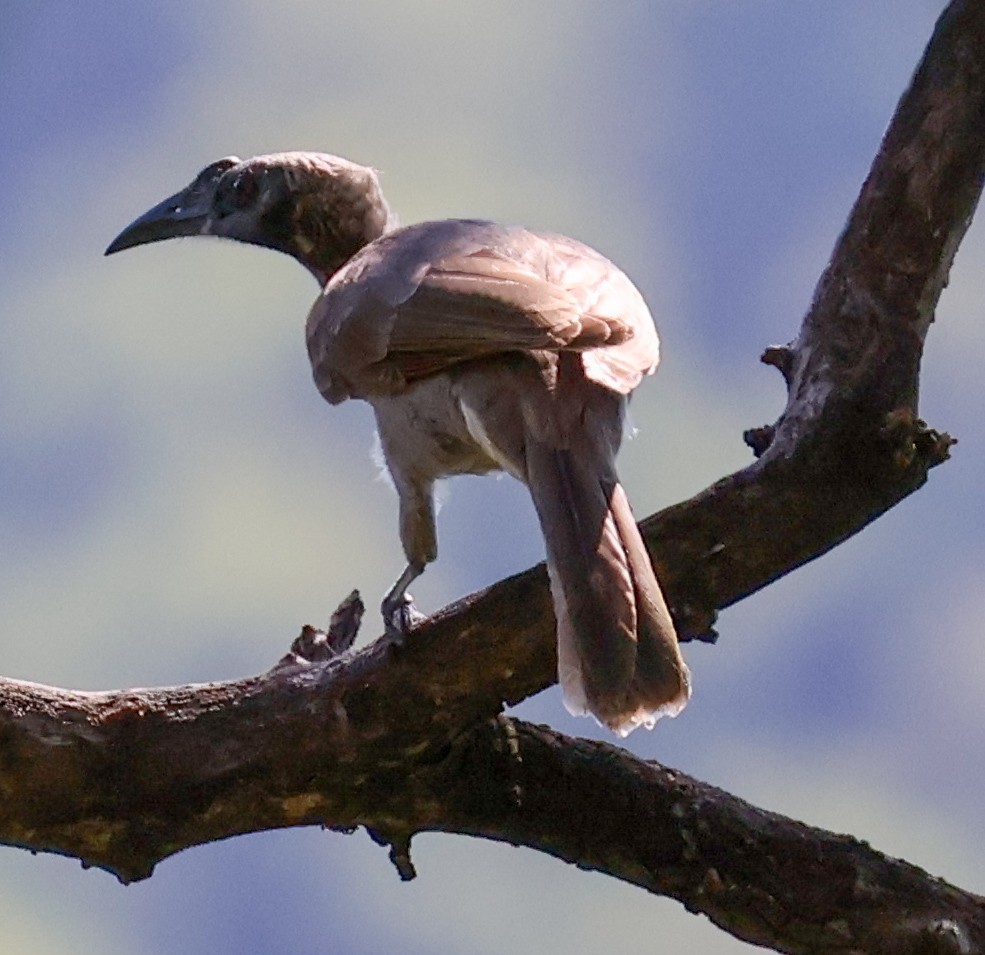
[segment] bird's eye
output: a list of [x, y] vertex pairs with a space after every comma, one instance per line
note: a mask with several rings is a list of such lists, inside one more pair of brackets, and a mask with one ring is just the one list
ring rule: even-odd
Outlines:
[[259, 193], [259, 187], [255, 175], [249, 170], [243, 170], [234, 180], [231, 187], [231, 201], [237, 208], [244, 208], [250, 206], [256, 201]]

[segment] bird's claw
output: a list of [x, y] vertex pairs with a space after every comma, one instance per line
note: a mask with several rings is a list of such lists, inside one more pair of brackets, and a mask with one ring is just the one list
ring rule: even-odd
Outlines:
[[393, 598], [384, 599], [381, 609], [387, 638], [397, 646], [404, 646], [408, 635], [415, 626], [425, 620], [426, 616], [417, 610], [413, 603], [413, 598], [405, 593]]

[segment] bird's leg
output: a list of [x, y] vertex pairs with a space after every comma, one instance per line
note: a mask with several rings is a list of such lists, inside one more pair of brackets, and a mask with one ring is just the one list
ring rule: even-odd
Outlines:
[[381, 610], [387, 635], [397, 642], [402, 643], [405, 636], [415, 624], [426, 617], [413, 607], [413, 598], [406, 592], [410, 584], [422, 574], [425, 568], [425, 563], [411, 560], [403, 572], [382, 601]]
[[385, 430], [378, 411], [381, 444], [399, 498], [400, 539], [407, 561], [405, 569], [383, 600], [381, 608], [387, 635], [399, 644], [414, 625], [424, 619], [424, 615], [416, 611], [407, 589], [424, 571], [427, 564], [435, 559], [437, 551], [433, 497], [433, 480], [423, 478], [413, 469], [401, 468], [402, 458], [395, 454], [392, 442], [388, 441], [389, 432]]

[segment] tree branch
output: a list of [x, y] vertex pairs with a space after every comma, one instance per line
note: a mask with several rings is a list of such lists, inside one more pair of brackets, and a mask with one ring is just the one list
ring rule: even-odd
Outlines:
[[[490, 717], [554, 682], [554, 624], [542, 566], [465, 599], [432, 618], [400, 648], [382, 640], [357, 653], [337, 653], [351, 636], [360, 607], [350, 603], [329, 635], [307, 628], [287, 658], [263, 676], [228, 683], [82, 694], [9, 680], [0, 683], [0, 841], [74, 856], [130, 880], [147, 877], [156, 862], [186, 847], [250, 831], [296, 825], [365, 826], [390, 844], [402, 875], [412, 875], [408, 838], [419, 830], [466, 832], [535, 847], [681, 900], [739, 937], [788, 952], [985, 952], [983, 901], [858, 844], [755, 809], [720, 791], [604, 745], [569, 740], [547, 730]], [[684, 638], [710, 638], [715, 613], [837, 545], [926, 482], [928, 469], [946, 458], [951, 439], [928, 428], [915, 416], [922, 346], [954, 255], [979, 199], [985, 165], [985, 3], [955, 0], [942, 15], [921, 65], [900, 105], [795, 342], [763, 354], [788, 381], [788, 406], [774, 425], [746, 433], [759, 459], [689, 500], [644, 521], [645, 532]]]
[[582, 868], [605, 872], [658, 894], [675, 898], [742, 940], [787, 952], [894, 953], [985, 951], [985, 900], [954, 888], [901, 860], [890, 859], [850, 836], [832, 834], [759, 809], [712, 786], [602, 743], [570, 739], [544, 727], [503, 720], [483, 727], [461, 742], [450, 762], [439, 807], [428, 805], [414, 828], [427, 829], [429, 817], [438, 819], [437, 829], [458, 831], [540, 848]]

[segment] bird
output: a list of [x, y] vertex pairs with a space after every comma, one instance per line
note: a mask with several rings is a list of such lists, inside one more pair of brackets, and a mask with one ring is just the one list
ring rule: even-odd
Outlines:
[[565, 705], [573, 714], [590, 715], [620, 736], [681, 711], [691, 696], [690, 673], [680, 651], [674, 623], [615, 467], [629, 395], [660, 361], [658, 333], [643, 296], [625, 273], [597, 251], [573, 238], [479, 219], [445, 219], [401, 227], [383, 195], [378, 170], [327, 153], [292, 151], [241, 159], [227, 156], [205, 167], [190, 184], [134, 220], [109, 244], [106, 254], [178, 236], [214, 236], [269, 248], [292, 256], [314, 276], [321, 289], [306, 322], [306, 342], [316, 386], [331, 405], [359, 398], [373, 407], [382, 454], [398, 496], [399, 536], [407, 563], [380, 607], [388, 630], [404, 635], [418, 619], [407, 590], [437, 556], [435, 482], [451, 475], [505, 471], [528, 486], [543, 535], [557, 628], [558, 675]]

